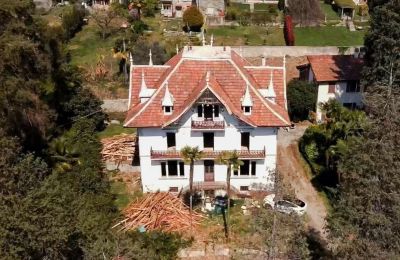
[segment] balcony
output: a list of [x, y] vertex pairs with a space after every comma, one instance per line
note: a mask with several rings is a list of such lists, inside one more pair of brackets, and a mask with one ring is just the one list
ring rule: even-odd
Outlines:
[[192, 130], [224, 130], [225, 124], [224, 126], [224, 121], [202, 120], [192, 120], [191, 125]]
[[[180, 151], [174, 150], [151, 150], [150, 156], [151, 155], [151, 160], [178, 160], [182, 159], [181, 154], [180, 156]], [[239, 159], [264, 159], [265, 157], [265, 149], [263, 150], [236, 150], [239, 156]], [[223, 152], [229, 151], [229, 150], [203, 150], [203, 155], [202, 159], [205, 160], [213, 160], [215, 159]], [[232, 153], [233, 151], [234, 150], [230, 150]]]

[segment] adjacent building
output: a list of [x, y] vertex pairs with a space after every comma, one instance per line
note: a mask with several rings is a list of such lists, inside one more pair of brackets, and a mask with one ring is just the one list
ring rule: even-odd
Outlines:
[[364, 60], [356, 55], [320, 55], [316, 56], [307, 56], [308, 63], [297, 67], [299, 69], [300, 79], [316, 83], [318, 90], [318, 94], [316, 108], [316, 117], [317, 121], [324, 121], [324, 116], [320, 108], [320, 104], [326, 102], [330, 99], [336, 99], [344, 106], [352, 109], [357, 108], [362, 106], [362, 87], [360, 86], [361, 72]]
[[204, 153], [203, 158], [194, 164], [194, 182], [197, 189], [208, 191], [224, 188], [226, 179], [226, 166], [217, 164], [214, 159], [222, 152], [236, 150], [244, 164], [236, 171], [232, 172], [231, 184], [238, 193], [261, 187], [272, 189], [277, 156], [277, 133], [279, 128], [288, 126], [290, 122], [286, 108], [285, 79], [286, 70], [284, 59], [281, 66], [267, 66], [264, 61], [261, 66], [254, 66], [229, 47], [211, 46], [187, 46], [163, 65], [153, 65], [150, 54], [149, 65], [133, 65], [134, 55], [131, 60], [129, 99], [129, 107], [124, 126], [137, 128], [142, 184], [144, 192], [167, 191], [177, 192], [189, 187], [189, 165], [184, 163], [180, 151], [186, 145], [193, 147], [198, 146]]

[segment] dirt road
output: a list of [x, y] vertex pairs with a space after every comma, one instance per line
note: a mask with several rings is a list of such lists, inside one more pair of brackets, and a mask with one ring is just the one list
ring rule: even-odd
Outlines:
[[307, 176], [303, 166], [301, 155], [298, 149], [298, 141], [307, 127], [307, 125], [298, 125], [295, 129], [291, 129], [288, 131], [280, 128], [278, 135], [278, 161], [277, 168], [280, 174], [282, 174], [285, 181], [289, 182], [295, 191], [297, 197], [307, 203], [308, 224], [310, 229], [313, 229], [319, 233], [324, 240], [327, 234], [324, 229], [326, 223], [325, 218], [327, 214], [327, 210], [321, 197], [320, 197]]

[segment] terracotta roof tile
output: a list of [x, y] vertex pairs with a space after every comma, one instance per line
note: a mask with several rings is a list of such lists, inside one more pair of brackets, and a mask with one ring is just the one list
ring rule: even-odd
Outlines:
[[356, 58], [351, 55], [318, 55], [314, 56], [307, 56], [309, 62], [312, 70], [315, 76], [316, 81], [329, 81], [352, 80], [360, 80], [362, 67], [364, 63], [362, 58]]
[[[263, 87], [261, 83], [269, 79], [269, 74], [267, 70], [265, 75], [261, 75], [258, 71], [253, 78], [253, 72], [243, 68], [250, 64], [232, 51], [231, 59], [200, 59], [182, 58], [181, 54], [176, 55], [166, 64], [171, 66], [165, 69], [154, 84], [146, 81], [149, 87], [157, 89], [149, 101], [143, 104], [134, 103], [127, 115], [125, 126], [130, 127], [161, 127], [178, 119], [183, 112], [198, 98], [198, 93], [204, 90], [206, 73], [210, 71], [211, 75], [209, 83], [211, 91], [213, 91], [223, 100], [219, 100], [237, 117], [248, 124], [256, 126], [285, 126], [289, 124], [289, 120], [287, 112], [284, 107], [283, 83], [282, 79], [283, 75], [279, 70], [274, 71], [274, 80], [275, 90], [277, 94], [277, 104], [264, 99], [256, 89]], [[174, 111], [172, 115], [165, 115], [162, 110], [161, 102], [165, 91], [164, 83], [168, 78], [168, 87], [174, 99]], [[241, 108], [241, 99], [245, 91], [247, 80], [254, 88], [249, 89], [253, 100], [253, 107], [251, 115], [244, 115]], [[133, 99], [137, 99], [139, 83], [135, 82], [132, 87], [132, 93]], [[143, 69], [146, 71], [150, 66]]]

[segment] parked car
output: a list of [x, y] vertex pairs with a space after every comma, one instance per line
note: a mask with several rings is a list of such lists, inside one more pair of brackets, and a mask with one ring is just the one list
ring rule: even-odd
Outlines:
[[295, 213], [299, 215], [303, 215], [306, 211], [307, 205], [304, 201], [297, 199], [293, 201], [285, 200], [279, 200], [275, 201], [275, 194], [269, 194], [271, 195], [267, 195], [264, 199], [264, 206], [270, 206], [271, 208], [283, 213], [289, 214], [291, 213]]

